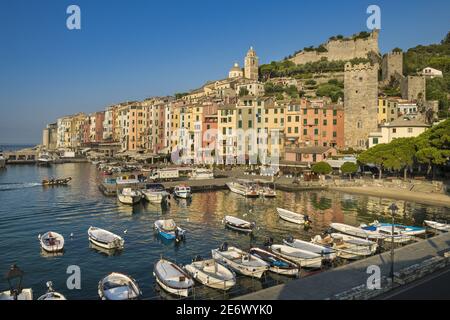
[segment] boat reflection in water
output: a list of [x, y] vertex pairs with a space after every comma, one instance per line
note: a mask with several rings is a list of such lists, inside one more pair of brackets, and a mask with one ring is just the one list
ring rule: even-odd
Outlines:
[[89, 243], [89, 248], [93, 250], [91, 251], [95, 251], [105, 256], [119, 256], [122, 254], [123, 250], [124, 249], [107, 249], [96, 245], [92, 243]]
[[52, 252], [47, 251], [41, 248], [40, 255], [42, 256], [40, 257], [47, 258], [62, 257], [64, 254], [64, 250]]

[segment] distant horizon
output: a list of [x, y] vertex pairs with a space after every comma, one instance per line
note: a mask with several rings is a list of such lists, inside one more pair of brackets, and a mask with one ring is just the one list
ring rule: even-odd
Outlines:
[[[356, 0], [337, 3], [333, 1], [315, 2], [287, 0], [283, 1], [249, 0], [245, 3], [235, 0], [214, 3], [205, 0], [173, 1], [166, 3], [139, 1], [119, 1], [97, 2], [82, 0], [75, 1], [81, 8], [81, 30], [67, 30], [66, 25], [66, 9], [72, 2], [64, 0], [50, 0], [38, 3], [21, 0], [5, 0], [0, 3], [0, 36], [9, 50], [0, 51], [0, 86], [3, 92], [0, 98], [0, 136], [11, 144], [25, 144], [41, 136], [46, 124], [56, 122], [57, 118], [79, 112], [89, 113], [104, 110], [106, 106], [126, 101], [142, 100], [154, 96], [165, 96], [198, 88], [208, 81], [225, 78], [235, 61], [242, 66], [244, 56], [250, 46], [254, 47], [262, 64], [278, 61], [304, 47], [316, 46], [339, 34], [347, 36], [366, 30], [367, 8], [371, 3], [365, 0]], [[448, 32], [448, 15], [450, 2], [441, 0], [408, 3], [382, 0], [376, 3], [381, 9], [380, 52], [384, 53], [398, 47], [406, 51], [410, 48], [440, 42]], [[261, 23], [259, 17], [282, 17], [281, 23]], [[317, 17], [317, 10], [321, 10], [319, 24]]]

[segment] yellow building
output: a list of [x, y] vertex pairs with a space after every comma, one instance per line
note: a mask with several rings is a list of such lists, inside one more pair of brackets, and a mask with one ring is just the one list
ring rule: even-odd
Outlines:
[[225, 163], [227, 158], [233, 162], [236, 161], [237, 149], [237, 138], [236, 134], [237, 116], [237, 109], [236, 105], [232, 104], [225, 105], [218, 105], [218, 123], [217, 128], [218, 139], [217, 137], [218, 146], [216, 152], [218, 161]]
[[400, 98], [380, 97], [378, 100], [378, 124], [381, 124], [390, 122], [396, 120], [398, 117], [398, 109], [397, 105]]
[[301, 142], [301, 133], [302, 135], [301, 128], [301, 102], [298, 100], [292, 100], [288, 102], [282, 102], [286, 108], [285, 125], [284, 129], [285, 145], [295, 145]]

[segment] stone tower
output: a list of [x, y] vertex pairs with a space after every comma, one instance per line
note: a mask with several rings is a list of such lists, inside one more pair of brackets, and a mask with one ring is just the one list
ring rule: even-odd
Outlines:
[[366, 149], [368, 145], [368, 138], [370, 133], [378, 130], [377, 121], [378, 87], [378, 76], [379, 64], [370, 65], [370, 63], [353, 65], [350, 63], [345, 64], [344, 81], [344, 139], [346, 148], [352, 148], [356, 150]]
[[244, 73], [245, 78], [253, 80], [258, 80], [259, 74], [259, 69], [258, 71], [259, 65], [259, 59], [256, 55], [256, 53], [253, 48], [251, 46], [245, 58], [245, 75]]
[[403, 53], [394, 51], [385, 55], [384, 56], [382, 62], [382, 81], [386, 83], [388, 83], [391, 79], [391, 77], [393, 77], [397, 74], [401, 76], [403, 75]]
[[402, 79], [401, 84], [401, 90], [402, 98], [411, 101], [426, 101], [426, 78], [422, 76], [407, 76]]

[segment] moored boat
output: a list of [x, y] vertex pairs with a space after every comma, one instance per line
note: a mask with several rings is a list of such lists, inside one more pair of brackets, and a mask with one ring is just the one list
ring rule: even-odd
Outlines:
[[191, 177], [192, 180], [205, 180], [214, 179], [214, 175], [212, 170], [205, 169], [201, 168], [196, 168], [198, 169], [193, 170]]
[[123, 186], [126, 185], [135, 185], [140, 183], [140, 182], [135, 175], [131, 175], [127, 176], [128, 175], [124, 175], [116, 178], [116, 184], [119, 185]]
[[310, 223], [309, 217], [306, 215], [300, 214], [295, 212], [280, 208], [276, 208], [277, 212], [280, 218], [286, 221], [297, 224], [305, 225]]
[[295, 263], [301, 267], [308, 268], [320, 268], [322, 265], [322, 256], [319, 254], [304, 250], [284, 245], [276, 245], [276, 244], [269, 247], [272, 253], [276, 254]]
[[52, 282], [50, 281], [49, 280], [46, 284], [48, 288], [46, 293], [38, 298], [37, 300], [67, 300], [65, 296], [62, 294], [58, 292], [54, 291]]
[[236, 182], [232, 182], [226, 183], [227, 187], [229, 188], [231, 192], [244, 196], [248, 198], [256, 198], [260, 196], [260, 194], [258, 188], [251, 181], [247, 180], [239, 180]]
[[124, 246], [124, 239], [121, 237], [109, 231], [91, 226], [88, 230], [89, 241], [94, 244], [100, 247], [107, 249], [122, 249]]
[[156, 184], [148, 184], [146, 185], [146, 189], [142, 190], [142, 193], [145, 199], [150, 202], [159, 204], [166, 200], [169, 194], [165, 189], [163, 185], [162, 184], [158, 184], [154, 183]]
[[3, 152], [0, 148], [0, 169], [2, 169], [6, 167], [6, 160], [3, 154]]
[[366, 230], [377, 230], [377, 228], [391, 228], [392, 230], [392, 225], [399, 233], [407, 235], [414, 236], [425, 234], [426, 230], [424, 227], [408, 226], [399, 224], [395, 224], [393, 225], [390, 223], [381, 223], [377, 221], [375, 221], [369, 225], [362, 225], [362, 228]]
[[224, 243], [220, 248], [212, 250], [212, 256], [216, 261], [229, 267], [235, 271], [241, 274], [252, 277], [257, 278], [261, 278], [264, 273], [269, 269], [269, 264], [260, 258], [253, 255], [238, 248], [232, 246], [228, 247], [227, 243]]
[[131, 189], [132, 188], [124, 188], [116, 193], [119, 201], [124, 204], [132, 205], [136, 204], [140, 202], [142, 198], [142, 194], [140, 191]]
[[55, 178], [46, 179], [42, 180], [42, 185], [45, 186], [55, 186], [64, 185], [68, 185], [69, 183], [72, 179], [71, 177], [66, 177], [68, 178], [64, 178], [54, 179]]
[[234, 230], [242, 232], [249, 233], [253, 232], [253, 231], [256, 226], [257, 225], [253, 222], [249, 222], [239, 218], [231, 216], [225, 216], [223, 221], [227, 227], [228, 227]]
[[287, 276], [294, 276], [294, 277], [298, 276], [299, 272], [297, 265], [290, 261], [274, 254], [274, 253], [268, 251], [260, 248], [252, 248], [249, 252], [253, 255], [263, 260], [269, 264], [269, 271], [279, 274]]
[[185, 266], [184, 268], [192, 278], [198, 281], [202, 284], [209, 287], [216, 289], [224, 290], [224, 291], [228, 290], [236, 284], [236, 278], [235, 273], [219, 263], [213, 259], [203, 260], [198, 257], [192, 261], [192, 263]]
[[189, 186], [185, 185], [179, 185], [174, 187], [174, 194], [176, 197], [186, 199], [191, 197], [192, 196], [191, 189]]
[[174, 263], [165, 259], [161, 259], [154, 265], [154, 275], [158, 284], [159, 284], [161, 288], [170, 293], [179, 296], [184, 297], [188, 297], [194, 285], [194, 282], [190, 276], [180, 267]]
[[320, 245], [329, 246], [334, 249], [337, 254], [337, 256], [343, 259], [352, 260], [363, 258], [371, 255], [375, 253], [377, 248], [377, 244], [371, 241], [342, 234], [334, 233], [323, 238], [319, 235], [315, 236], [312, 240], [312, 242]]
[[41, 166], [49, 166], [51, 164], [52, 160], [50, 156], [47, 152], [44, 152], [40, 154], [37, 159], [37, 164]]
[[176, 224], [174, 220], [172, 219], [169, 219], [165, 220], [159, 220], [155, 221], [154, 226], [155, 229], [158, 233], [160, 235], [164, 238], [168, 240], [172, 240], [181, 241], [185, 239], [185, 235], [186, 231], [178, 226]]
[[445, 232], [449, 232], [450, 230], [450, 224], [436, 222], [436, 221], [425, 220], [424, 223], [429, 227], [433, 229]]
[[62, 251], [64, 248], [64, 237], [60, 234], [55, 232], [49, 231], [43, 235], [39, 235], [39, 238], [42, 249], [46, 251], [47, 252], [55, 252]]
[[386, 236], [380, 234], [377, 232], [370, 230], [363, 230], [362, 228], [340, 223], [331, 223], [330, 226], [333, 229], [339, 232], [360, 238], [374, 240], [378, 240], [386, 238], [384, 237]]
[[336, 257], [336, 252], [332, 249], [328, 247], [322, 245], [309, 242], [297, 239], [294, 239], [293, 237], [289, 237], [285, 239], [283, 239], [283, 243], [288, 246], [317, 254], [321, 255], [325, 260], [334, 260]]
[[113, 272], [108, 275], [101, 280], [98, 285], [98, 294], [102, 300], [134, 300], [139, 298], [142, 294], [136, 281], [132, 278], [126, 275], [121, 273]]
[[14, 295], [10, 290], [5, 290], [7, 291], [0, 292], [0, 301], [5, 300], [33, 300], [33, 292], [31, 288], [23, 288], [16, 298]]

